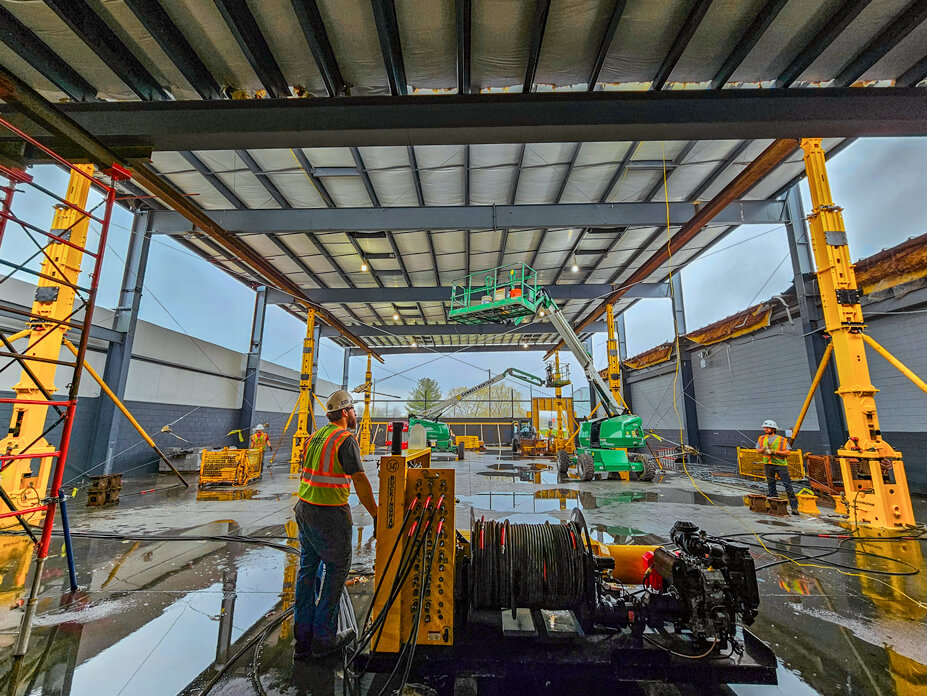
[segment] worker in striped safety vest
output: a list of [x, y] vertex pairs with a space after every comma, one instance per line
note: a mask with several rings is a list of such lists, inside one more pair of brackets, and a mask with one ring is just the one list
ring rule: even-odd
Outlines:
[[781, 479], [790, 504], [792, 515], [798, 515], [798, 503], [789, 474], [787, 458], [789, 447], [788, 438], [777, 434], [778, 426], [774, 420], [765, 420], [763, 426], [764, 434], [758, 438], [756, 451], [763, 455], [764, 470], [767, 483], [769, 497], [777, 497], [776, 475]]
[[254, 429], [250, 441], [250, 449], [260, 448], [262, 450], [261, 455], [263, 463], [264, 450], [271, 449], [269, 437], [265, 430], [264, 425], [258, 424]]
[[300, 660], [329, 655], [341, 650], [356, 638], [353, 629], [338, 632], [339, 603], [352, 561], [351, 535], [353, 524], [349, 499], [352, 481], [359, 500], [376, 524], [377, 506], [370, 483], [365, 473], [358, 443], [353, 433], [358, 426], [352, 396], [342, 389], [329, 396], [325, 412], [330, 423], [312, 434], [306, 446], [295, 514], [299, 530], [301, 555], [295, 593], [295, 658]]

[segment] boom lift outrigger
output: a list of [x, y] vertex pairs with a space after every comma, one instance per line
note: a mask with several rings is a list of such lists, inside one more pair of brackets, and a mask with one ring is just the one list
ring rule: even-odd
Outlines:
[[432, 451], [445, 452], [456, 452], [458, 459], [463, 459], [465, 447], [463, 443], [455, 443], [450, 428], [447, 424], [436, 420], [447, 410], [465, 398], [483, 389], [490, 387], [495, 384], [510, 376], [535, 386], [544, 386], [544, 381], [540, 378], [515, 368], [508, 368], [503, 372], [441, 402], [427, 409], [420, 414], [410, 414], [409, 423], [410, 428], [416, 424], [420, 424], [425, 428], [427, 441]]
[[[632, 414], [618, 401], [593, 365], [593, 361], [560, 309], [544, 288], [537, 286], [537, 272], [525, 264], [514, 264], [472, 274], [453, 284], [449, 319], [462, 323], [508, 323], [517, 324], [534, 315], [548, 316], [552, 325], [581, 366], [605, 413], [604, 417], [588, 420], [581, 424], [577, 438], [575, 463], [582, 480], [591, 480], [597, 472], [626, 477], [633, 472], [641, 480], [652, 480], [655, 470], [653, 461], [639, 454], [629, 454], [628, 450], [645, 446], [641, 417]], [[564, 474], [574, 458], [565, 450], [558, 453], [558, 467]]]

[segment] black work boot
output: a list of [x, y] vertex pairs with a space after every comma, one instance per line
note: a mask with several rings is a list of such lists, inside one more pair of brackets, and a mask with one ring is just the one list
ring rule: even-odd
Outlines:
[[333, 638], [325, 639], [314, 638], [312, 645], [311, 652], [313, 657], [323, 657], [342, 650], [355, 639], [356, 635], [354, 629], [348, 629], [338, 632]]

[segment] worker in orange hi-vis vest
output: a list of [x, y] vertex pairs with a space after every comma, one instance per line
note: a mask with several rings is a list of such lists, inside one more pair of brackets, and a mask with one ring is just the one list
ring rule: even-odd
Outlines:
[[788, 469], [787, 455], [789, 450], [788, 438], [777, 434], [778, 426], [774, 420], [765, 420], [763, 425], [764, 434], [758, 438], [756, 451], [763, 455], [764, 468], [767, 484], [769, 497], [777, 497], [776, 476], [781, 479], [790, 504], [792, 515], [798, 515], [798, 502], [794, 492]]
[[[295, 659], [300, 660], [329, 655], [340, 651], [355, 638], [354, 629], [338, 630], [339, 601], [351, 566], [352, 554], [351, 541], [353, 522], [349, 500], [352, 483], [360, 502], [371, 516], [375, 530], [378, 507], [364, 469], [358, 442], [354, 435], [357, 422], [352, 396], [343, 389], [331, 394], [326, 404], [327, 425], [312, 434], [305, 449], [295, 514], [300, 540], [300, 562], [295, 591]], [[319, 565], [325, 569], [319, 580]]]
[[263, 461], [264, 450], [272, 449], [269, 438], [265, 430], [263, 425], [259, 424], [254, 428], [250, 441], [250, 448], [261, 448], [262, 452], [262, 463]]

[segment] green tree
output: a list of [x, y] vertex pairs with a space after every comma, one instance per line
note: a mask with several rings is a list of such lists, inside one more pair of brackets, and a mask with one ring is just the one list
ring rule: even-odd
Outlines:
[[410, 413], [417, 414], [422, 413], [442, 400], [442, 395], [440, 387], [437, 381], [430, 378], [420, 378], [410, 393], [407, 402], [407, 408]]
[[[478, 391], [449, 408], [444, 415], [451, 417], [459, 417], [524, 418], [526, 413], [525, 404], [521, 402], [524, 397], [519, 391], [504, 384], [496, 384]], [[457, 387], [450, 390], [449, 397], [465, 392], [469, 387]]]

